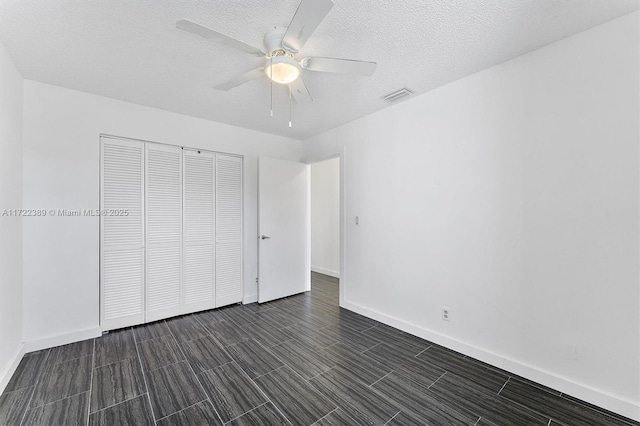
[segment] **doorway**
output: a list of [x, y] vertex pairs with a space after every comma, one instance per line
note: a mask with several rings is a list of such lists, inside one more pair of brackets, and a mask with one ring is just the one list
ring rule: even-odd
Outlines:
[[340, 194], [340, 157], [335, 157], [310, 164], [310, 240], [311, 291], [330, 294], [338, 302], [340, 290], [339, 286], [340, 280], [340, 221], [341, 217], [340, 212], [341, 199]]

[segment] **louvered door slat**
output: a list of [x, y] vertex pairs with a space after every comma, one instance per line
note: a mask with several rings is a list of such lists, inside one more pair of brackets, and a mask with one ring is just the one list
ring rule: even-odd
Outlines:
[[214, 308], [214, 249], [213, 245], [199, 245], [197, 246], [185, 247], [184, 253], [185, 259], [185, 303], [187, 311], [190, 312]]
[[240, 241], [234, 242], [225, 241], [227, 242], [219, 242], [216, 247], [216, 306], [223, 306], [234, 303], [240, 302], [242, 298], [242, 245]]
[[184, 150], [184, 211], [183, 239], [184, 273], [183, 313], [215, 308], [214, 243], [214, 180], [214, 154], [210, 152], [199, 152]]
[[216, 306], [220, 306], [240, 302], [242, 298], [242, 216], [243, 179], [242, 158], [223, 154], [216, 154], [216, 260], [215, 265], [216, 273]]
[[180, 147], [146, 144], [146, 283], [146, 322], [152, 321], [180, 314], [180, 298], [182, 258], [182, 151]]
[[144, 322], [144, 214], [144, 144], [137, 142], [128, 142], [102, 137], [101, 142], [101, 209], [126, 211], [126, 215], [100, 216], [101, 239], [100, 288], [101, 327], [106, 330], [138, 324]]
[[103, 321], [116, 321], [129, 315], [142, 313], [142, 281], [143, 277], [142, 262], [142, 250], [121, 250], [103, 253]]
[[147, 315], [153, 318], [151, 321], [159, 319], [159, 316], [164, 317], [162, 311], [170, 311], [170, 315], [177, 315], [173, 311], [179, 306], [180, 294], [180, 285], [179, 287], [181, 273], [180, 254], [180, 246], [174, 247], [149, 247], [147, 250], [147, 281], [146, 285], [147, 291]]

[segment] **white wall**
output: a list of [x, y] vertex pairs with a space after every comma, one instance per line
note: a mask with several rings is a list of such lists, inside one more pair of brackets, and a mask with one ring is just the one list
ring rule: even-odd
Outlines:
[[[633, 418], [640, 419], [639, 176], [639, 13], [634, 13], [305, 141], [305, 162], [345, 151], [346, 237], [345, 306]], [[451, 322], [441, 320], [441, 307], [451, 308]], [[360, 226], [354, 225], [354, 216], [360, 216]]]
[[4, 46], [0, 42], [0, 393], [4, 389], [23, 353], [22, 335], [22, 217], [1, 215], [4, 209], [22, 209], [22, 97], [23, 85], [21, 76]]
[[[99, 137], [101, 133], [244, 155], [244, 219], [245, 247], [244, 270], [245, 300], [255, 300], [257, 268], [257, 156], [262, 155], [299, 161], [301, 147], [298, 141], [150, 108], [31, 81], [24, 81], [24, 205], [29, 208], [64, 209], [99, 208]], [[95, 335], [98, 329], [99, 309], [99, 219], [90, 217], [47, 217], [24, 220], [24, 298], [25, 312], [24, 337], [29, 349], [57, 344]]]
[[311, 164], [311, 250], [311, 269], [316, 272], [338, 277], [340, 269], [339, 256], [340, 248], [339, 244], [340, 220], [340, 158], [331, 159]]

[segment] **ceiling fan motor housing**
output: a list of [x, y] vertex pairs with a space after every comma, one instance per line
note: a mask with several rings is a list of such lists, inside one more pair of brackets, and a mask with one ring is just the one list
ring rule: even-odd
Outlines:
[[287, 53], [291, 56], [297, 52], [293, 52], [285, 51], [282, 42], [287, 30], [287, 27], [274, 27], [267, 32], [264, 37], [264, 44], [269, 57], [282, 56], [286, 55]]

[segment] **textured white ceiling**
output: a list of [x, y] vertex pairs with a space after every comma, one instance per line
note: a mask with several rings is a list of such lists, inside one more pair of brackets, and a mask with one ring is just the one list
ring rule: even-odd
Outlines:
[[264, 34], [271, 26], [286, 26], [297, 8], [298, 0], [181, 0], [0, 0], [0, 37], [25, 78], [270, 133], [303, 139], [389, 106], [381, 96], [406, 86], [420, 94], [625, 14], [640, 9], [639, 0], [334, 0], [335, 5], [303, 48], [303, 56], [326, 56], [379, 62], [374, 77], [353, 77], [305, 71], [303, 77], [314, 99], [313, 104], [293, 106], [294, 128], [288, 129], [288, 93], [286, 87], [274, 86], [274, 118], [269, 118], [269, 84], [265, 77], [226, 92], [216, 91], [213, 86], [260, 65], [264, 61], [174, 28], [177, 20], [189, 19], [261, 48]]

